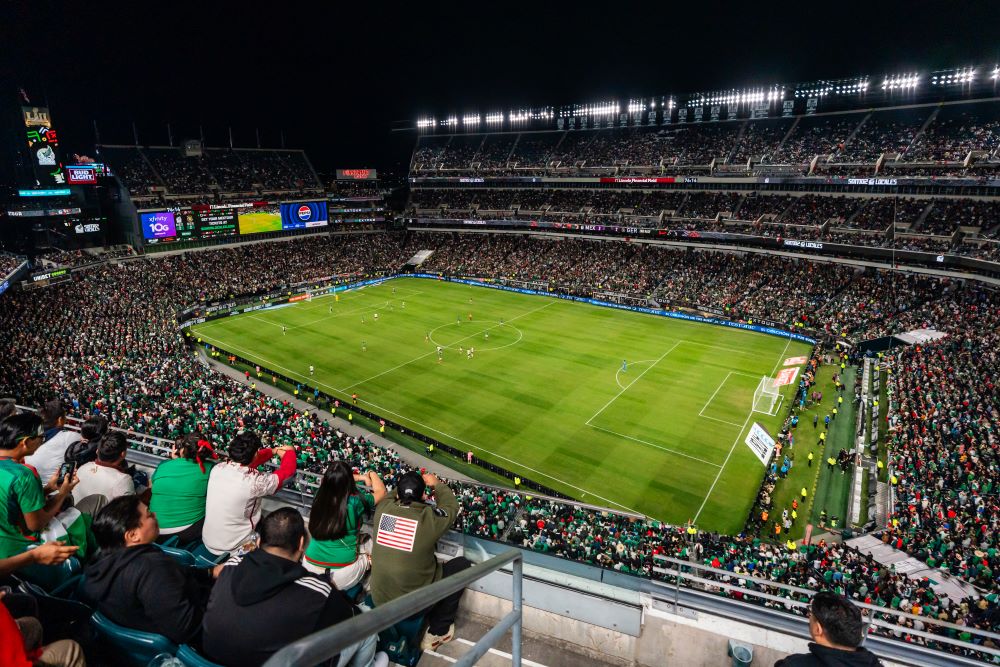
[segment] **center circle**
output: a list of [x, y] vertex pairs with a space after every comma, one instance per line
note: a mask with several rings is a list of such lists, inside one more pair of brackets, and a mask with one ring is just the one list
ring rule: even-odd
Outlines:
[[[429, 334], [430, 342], [445, 349], [457, 350], [460, 343], [466, 340], [470, 341], [477, 352], [492, 351], [503, 349], [519, 343], [523, 337], [523, 332], [515, 326], [508, 323], [501, 325], [499, 321], [485, 320], [474, 320], [464, 320], [461, 324], [453, 323], [441, 325], [433, 329]], [[459, 342], [451, 345], [446, 345], [436, 341], [433, 334], [450, 327], [460, 329], [464, 326], [474, 327], [478, 323], [492, 325], [459, 339]], [[504, 330], [512, 330], [517, 332], [517, 338], [504, 344], [480, 347], [476, 342], [483, 343], [483, 336], [487, 330], [492, 334]], [[464, 350], [468, 345], [462, 345]]]

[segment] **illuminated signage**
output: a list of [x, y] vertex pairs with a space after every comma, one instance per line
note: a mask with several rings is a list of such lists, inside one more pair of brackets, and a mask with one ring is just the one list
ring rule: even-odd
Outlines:
[[19, 197], [36, 197], [59, 196], [68, 196], [72, 193], [69, 188], [62, 188], [58, 189], [47, 189], [25, 190], [18, 190]]
[[336, 169], [336, 176], [337, 180], [377, 180], [377, 169]]
[[88, 166], [66, 166], [67, 183], [72, 184], [96, 184], [97, 180], [97, 171], [94, 167]]

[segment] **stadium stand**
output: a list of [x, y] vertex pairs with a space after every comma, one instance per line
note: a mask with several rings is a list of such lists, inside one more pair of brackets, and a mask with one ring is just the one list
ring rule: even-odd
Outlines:
[[185, 156], [181, 149], [173, 147], [102, 146], [100, 151], [133, 196], [148, 195], [154, 187], [163, 188], [167, 195], [208, 195], [213, 198], [215, 192], [248, 194], [268, 192], [296, 192], [323, 189], [304, 152], [272, 149], [235, 149], [205, 148], [199, 156]]
[[[473, 534], [639, 576], [654, 576], [657, 556], [688, 559], [730, 572], [720, 583], [750, 575], [812, 589], [832, 588], [852, 598], [978, 628], [995, 629], [998, 552], [995, 528], [1000, 515], [991, 493], [998, 481], [995, 447], [1000, 300], [994, 292], [950, 279], [809, 263], [785, 257], [698, 251], [576, 239], [557, 241], [518, 235], [411, 234], [316, 238], [203, 251], [87, 269], [61, 289], [9, 293], [0, 300], [0, 342], [13, 353], [0, 360], [0, 393], [33, 405], [59, 395], [81, 416], [98, 411], [132, 434], [174, 438], [195, 430], [221, 452], [246, 423], [273, 442], [298, 444], [302, 469], [319, 473], [335, 457], [361, 469], [374, 469], [390, 486], [405, 466], [397, 454], [353, 436], [241, 383], [211, 372], [193, 358], [174, 325], [175, 310], [188, 304], [279, 288], [288, 280], [287, 267], [296, 267], [296, 281], [338, 273], [362, 276], [392, 272], [419, 248], [436, 250], [424, 268], [454, 274], [544, 281], [554, 290], [575, 294], [618, 291], [677, 305], [723, 307], [733, 319], [764, 318], [787, 324], [804, 320], [833, 335], [875, 337], [927, 326], [949, 331], [949, 338], [896, 352], [886, 360], [894, 368], [890, 460], [898, 474], [901, 499], [882, 539], [983, 588], [984, 598], [942, 601], [926, 585], [884, 568], [846, 545], [819, 543], [799, 550], [751, 537], [730, 537], [510, 491], [468, 484], [455, 485], [462, 506], [458, 528]], [[759, 591], [787, 597], [787, 591], [760, 586]], [[919, 628], [905, 617], [899, 633]], [[933, 640], [907, 635], [909, 640], [933, 646]], [[730, 206], [713, 200], [701, 210]], [[769, 600], [744, 599], [774, 607]]]

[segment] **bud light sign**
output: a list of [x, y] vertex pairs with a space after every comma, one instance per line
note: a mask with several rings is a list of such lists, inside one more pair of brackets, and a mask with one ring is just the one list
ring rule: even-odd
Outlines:
[[153, 213], [140, 213], [140, 220], [143, 230], [143, 235], [145, 239], [149, 241], [172, 240], [176, 235], [175, 215], [171, 212], [155, 212]]
[[299, 229], [328, 225], [327, 202], [295, 202], [293, 203], [281, 203], [282, 230]]

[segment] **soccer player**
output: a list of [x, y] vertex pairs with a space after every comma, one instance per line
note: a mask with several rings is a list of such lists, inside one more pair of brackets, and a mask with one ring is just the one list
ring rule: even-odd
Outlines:
[[437, 360], [440, 364], [443, 360], [443, 349], [439, 344], [436, 349], [437, 355]]
[[504, 325], [504, 321], [503, 318], [500, 318], [499, 323], [500, 326], [502, 327]]
[[429, 342], [430, 340], [430, 333], [426, 333], [428, 334], [425, 334], [425, 342]]
[[309, 372], [310, 376], [313, 376], [314, 374], [314, 367], [315, 366], [311, 365], [309, 367]]
[[373, 317], [374, 321], [376, 321], [377, 322], [379, 318], [379, 314], [378, 313], [374, 313]]
[[282, 327], [282, 331], [283, 335], [286, 335], [287, 329], [287, 327], [283, 325]]
[[470, 322], [473, 320], [473, 316], [471, 312], [469, 312], [467, 316], [467, 318]]
[[475, 348], [471, 347], [469, 349], [469, 358], [474, 358], [474, 349]]
[[332, 313], [332, 306], [330, 306], [328, 311], [331, 315]]
[[357, 405], [358, 403], [358, 394], [356, 393], [352, 393], [352, 400], [354, 405]]
[[395, 295], [396, 293], [396, 287], [392, 287], [392, 294]]
[[365, 352], [367, 351], [367, 344], [365, 340], [362, 340], [362, 351]]
[[627, 364], [626, 360], [623, 360], [622, 363], [621, 371], [623, 372], [627, 372]]
[[486, 331], [484, 334], [484, 338], [485, 340], [489, 340], [489, 331]]
[[405, 309], [405, 301], [402, 301], [401, 304], [401, 308], [404, 309]]

